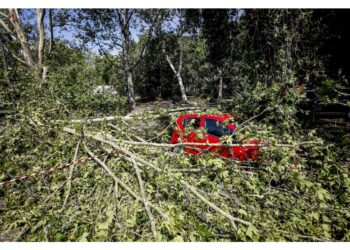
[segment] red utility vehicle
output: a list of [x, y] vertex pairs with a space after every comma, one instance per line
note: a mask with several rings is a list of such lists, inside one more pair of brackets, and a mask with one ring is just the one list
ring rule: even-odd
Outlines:
[[[251, 160], [255, 161], [261, 153], [258, 149], [262, 142], [255, 140], [249, 140], [248, 138], [244, 138], [241, 142], [238, 142], [235, 135], [236, 127], [232, 122], [236, 116], [228, 114], [210, 115], [187, 114], [185, 115], [181, 115], [176, 122], [177, 126], [174, 130], [171, 140], [171, 144], [182, 143], [193, 143], [214, 144], [218, 144], [222, 143], [222, 145], [190, 145], [185, 147], [185, 153], [189, 154], [198, 155], [206, 152], [210, 152], [218, 154], [225, 158], [236, 159], [242, 161]], [[221, 140], [223, 136], [232, 136], [232, 144], [241, 144], [238, 146], [226, 146]], [[246, 146], [241, 143], [244, 141], [245, 144], [251, 144]]]

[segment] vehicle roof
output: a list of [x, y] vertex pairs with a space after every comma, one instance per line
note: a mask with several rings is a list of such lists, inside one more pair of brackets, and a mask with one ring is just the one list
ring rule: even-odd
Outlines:
[[[222, 122], [224, 122], [229, 118], [235, 118], [238, 116], [231, 114], [226, 113], [216, 114], [204, 114], [200, 115], [196, 113], [191, 113], [187, 114], [183, 114], [178, 117], [177, 122], [177, 126], [182, 130], [184, 130], [183, 124], [182, 123], [184, 119], [199, 118], [203, 117], [206, 118], [212, 118], [217, 119]], [[233, 126], [232, 124], [228, 126], [235, 130], [236, 129], [234, 125]]]
[[236, 118], [237, 116], [233, 114], [224, 113], [218, 114], [204, 114], [200, 115], [196, 113], [191, 113], [187, 114], [183, 114], [179, 116], [179, 118], [194, 117], [192, 118], [197, 117], [199, 117], [197, 118], [205, 116], [206, 117], [216, 117], [220, 119]]

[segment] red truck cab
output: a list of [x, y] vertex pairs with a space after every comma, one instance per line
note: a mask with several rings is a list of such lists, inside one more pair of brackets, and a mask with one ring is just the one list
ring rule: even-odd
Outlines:
[[[255, 161], [261, 153], [259, 151], [260, 142], [256, 140], [249, 140], [247, 137], [242, 140], [249, 145], [245, 146], [242, 142], [238, 142], [235, 135], [237, 129], [232, 120], [237, 116], [228, 114], [210, 115], [187, 114], [179, 116], [176, 123], [176, 127], [173, 132], [171, 140], [171, 144], [182, 143], [197, 143], [208, 144], [206, 145], [185, 145], [185, 153], [189, 154], [198, 155], [205, 153], [212, 153], [230, 159], [234, 159], [242, 161], [251, 160]], [[223, 136], [228, 136], [232, 138], [232, 144], [238, 144], [240, 145], [229, 146], [225, 146], [225, 144], [222, 140]], [[216, 144], [212, 146], [209, 144]]]

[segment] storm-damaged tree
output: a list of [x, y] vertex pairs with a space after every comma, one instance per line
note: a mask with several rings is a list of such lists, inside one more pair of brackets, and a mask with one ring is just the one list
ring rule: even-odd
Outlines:
[[[24, 28], [21, 21], [21, 10], [15, 9], [10, 9], [6, 10], [0, 10], [0, 31], [2, 35], [3, 43], [3, 47], [7, 54], [11, 55], [12, 58], [24, 65], [30, 69], [38, 73], [44, 80], [46, 76], [46, 68], [44, 64], [45, 33], [44, 24], [45, 9], [36, 9], [37, 25], [37, 31], [38, 35], [37, 41], [29, 41], [29, 35]], [[37, 56], [34, 56], [35, 52], [37, 52]], [[37, 44], [36, 48], [33, 46]]]
[[[75, 23], [83, 33], [79, 35], [82, 40], [86, 42], [90, 42], [97, 45], [99, 48], [100, 53], [110, 57], [112, 52], [119, 54], [121, 58], [121, 64], [116, 64], [116, 60], [109, 60], [112, 66], [116, 68], [116, 70], [121, 67], [124, 71], [127, 83], [128, 101], [131, 109], [136, 109], [136, 103], [134, 89], [134, 79], [133, 74], [134, 70], [143, 59], [147, 45], [152, 34], [154, 25], [158, 17], [158, 10], [147, 10], [150, 12], [154, 12], [154, 17], [151, 23], [148, 25], [143, 20], [145, 11], [132, 9], [108, 9], [98, 10], [77, 10], [72, 16]], [[132, 35], [147, 32], [147, 38], [143, 40], [144, 42], [138, 51], [135, 51], [133, 46], [135, 42]]]
[[[161, 41], [162, 51], [166, 59], [178, 82], [179, 88], [180, 88], [182, 101], [188, 103], [185, 87], [183, 81], [182, 75], [183, 65], [184, 39], [185, 27], [185, 10], [170, 10], [162, 12], [162, 18], [158, 21], [156, 31], [157, 36], [161, 37]], [[178, 48], [174, 48], [173, 50], [178, 52], [178, 58], [171, 58], [169, 51], [169, 44], [167, 44], [167, 36], [175, 36], [177, 42]], [[175, 61], [177, 61], [177, 68], [175, 65]]]

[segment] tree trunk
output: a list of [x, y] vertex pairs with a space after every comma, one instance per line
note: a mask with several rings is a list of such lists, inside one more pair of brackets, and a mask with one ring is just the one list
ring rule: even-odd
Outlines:
[[39, 36], [38, 55], [38, 66], [41, 67], [43, 66], [44, 55], [45, 41], [45, 37], [44, 24], [43, 22], [45, 14], [45, 10], [43, 9], [37, 9], [37, 14], [38, 26]]
[[[166, 59], [170, 67], [176, 76], [177, 78], [181, 93], [182, 99], [184, 102], [188, 103], [188, 101], [185, 89], [181, 75], [181, 71], [180, 73], [181, 67], [179, 67], [179, 71], [176, 71], [176, 70], [170, 58], [166, 52], [164, 46], [163, 47], [163, 51], [166, 57]], [[180, 59], [182, 59], [181, 56]]]
[[132, 73], [130, 69], [126, 69], [127, 80], [128, 92], [128, 101], [131, 108], [133, 111], [136, 107], [136, 102], [134, 96], [134, 87]]
[[53, 49], [54, 45], [54, 37], [53, 30], [52, 13], [52, 9], [49, 9], [48, 12], [49, 22], [49, 26], [50, 36], [49, 45], [48, 54], [50, 55]]
[[177, 77], [180, 88], [182, 99], [183, 101], [187, 103], [188, 101], [184, 85], [182, 79], [181, 75], [179, 74], [178, 73]]
[[218, 69], [219, 76], [219, 80], [218, 93], [218, 98], [217, 96], [218, 101], [221, 101], [222, 100], [223, 84], [222, 70], [220, 69]]
[[21, 52], [25, 60], [26, 65], [30, 68], [34, 68], [36, 64], [35, 64], [31, 51], [24, 32], [21, 26], [20, 21], [19, 15], [17, 9], [9, 9], [9, 12], [10, 20], [14, 28], [21, 45]]
[[123, 47], [122, 45], [123, 62], [124, 70], [127, 78], [128, 96], [128, 101], [131, 109], [134, 110], [136, 107], [136, 103], [134, 95], [134, 87], [132, 73], [132, 68], [131, 68], [129, 59], [130, 53], [130, 44], [131, 40], [130, 36], [129, 23], [130, 19], [133, 14], [132, 11], [130, 14], [128, 9], [125, 9], [123, 14], [120, 13], [121, 10], [117, 12], [119, 17], [119, 23], [122, 35], [123, 35]]

